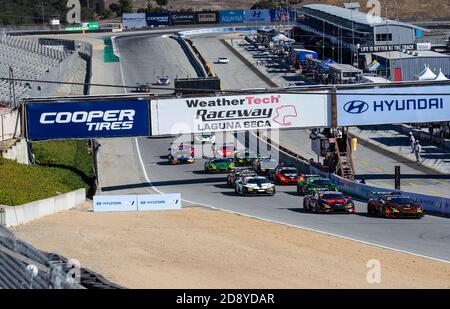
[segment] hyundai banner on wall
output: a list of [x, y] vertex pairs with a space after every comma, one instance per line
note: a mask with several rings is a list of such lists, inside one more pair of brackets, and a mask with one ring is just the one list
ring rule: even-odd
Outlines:
[[127, 137], [134, 136], [149, 136], [149, 113], [147, 100], [119, 100], [117, 101], [91, 101], [69, 102], [47, 103], [30, 103], [26, 104], [27, 119], [27, 129], [28, 139], [32, 141], [38, 140], [61, 139], [86, 138]]
[[138, 29], [147, 27], [146, 17], [146, 13], [123, 13], [122, 17], [123, 27], [126, 29]]
[[193, 12], [173, 12], [175, 13], [171, 13], [171, 21], [172, 25], [187, 24], [194, 24], [195, 22], [195, 16]]
[[147, 13], [146, 16], [147, 22], [147, 26], [149, 27], [153, 27], [166, 26], [170, 25], [170, 17], [169, 13]]
[[450, 86], [446, 85], [440, 86], [422, 86], [403, 88], [376, 88], [352, 90], [338, 90], [337, 109], [338, 125], [343, 126], [385, 124], [412, 123], [449, 121], [450, 117]]
[[268, 10], [245, 10], [244, 13], [244, 19], [246, 23], [254, 22], [255, 23], [265, 23], [270, 22], [270, 11]]
[[162, 135], [184, 133], [192, 133], [218, 131], [234, 131], [258, 129], [268, 129], [314, 127], [325, 127], [331, 125], [331, 108], [329, 108], [328, 91], [316, 94], [267, 94], [240, 96], [229, 96], [196, 98], [151, 100], [152, 118], [152, 135]]
[[244, 11], [242, 10], [222, 10], [224, 11], [220, 11], [220, 23], [225, 24], [229, 24], [244, 23]]

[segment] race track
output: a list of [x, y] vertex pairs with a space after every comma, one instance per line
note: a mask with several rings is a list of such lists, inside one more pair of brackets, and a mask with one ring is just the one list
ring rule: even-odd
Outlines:
[[[225, 175], [211, 175], [203, 173], [203, 160], [198, 160], [194, 165], [168, 166], [166, 157], [169, 145], [173, 138], [138, 138], [136, 142], [139, 160], [144, 168], [147, 179], [157, 192], [172, 193], [180, 192], [183, 199], [197, 204], [214, 207], [264, 219], [323, 232], [394, 249], [443, 260], [450, 262], [450, 225], [448, 219], [426, 215], [422, 220], [394, 220], [370, 217], [365, 212], [365, 203], [357, 202], [357, 215], [324, 215], [305, 213], [302, 209], [302, 198], [295, 195], [295, 187], [277, 187], [278, 193], [273, 197], [245, 197], [237, 196], [232, 189], [225, 186]], [[177, 76], [195, 76], [195, 72], [177, 42], [172, 39], [154, 35], [135, 37], [130, 36], [117, 39], [121, 57], [121, 67], [125, 84], [130, 85], [140, 82], [152, 80], [163, 71], [173, 79]], [[213, 70], [223, 79], [223, 88], [250, 88], [267, 86], [255, 74], [248, 72], [246, 68], [230, 55], [226, 55], [232, 60], [227, 68], [213, 66]], [[211, 52], [204, 56], [215, 60], [218, 50], [222, 54], [225, 48], [221, 46], [216, 50], [208, 44], [205, 49]], [[241, 144], [245, 144], [245, 138], [241, 133], [237, 138]], [[111, 191], [115, 188], [104, 188]]]

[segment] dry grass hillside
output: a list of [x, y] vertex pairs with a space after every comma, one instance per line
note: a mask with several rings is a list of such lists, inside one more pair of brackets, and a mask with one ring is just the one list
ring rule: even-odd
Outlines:
[[[385, 12], [385, 3], [388, 7], [388, 14], [389, 18], [396, 18], [397, 11], [396, 7], [398, 1], [399, 9], [399, 15], [400, 19], [417, 19], [440, 18], [450, 18], [450, 0], [381, 0], [383, 16]], [[211, 10], [230, 9], [239, 9], [250, 8], [257, 0], [238, 0], [234, 1], [214, 0], [168, 0], [168, 8], [173, 7], [174, 10], [183, 9], [189, 9], [202, 10], [207, 9]], [[304, 4], [318, 3], [342, 6], [346, 2], [354, 2], [357, 0], [305, 0]], [[147, 6], [148, 0], [132, 0], [136, 9]], [[359, 0], [361, 7], [365, 8], [368, 0]], [[113, 2], [118, 2], [118, 0], [106, 0], [107, 5]], [[152, 5], [156, 6], [156, 2], [151, 0]]]

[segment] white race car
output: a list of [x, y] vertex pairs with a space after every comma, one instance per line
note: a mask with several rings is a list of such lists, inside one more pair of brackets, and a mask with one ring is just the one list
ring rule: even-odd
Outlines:
[[222, 64], [227, 64], [229, 63], [229, 59], [226, 57], [219, 57], [217, 63]]
[[203, 133], [195, 135], [195, 141], [199, 143], [215, 143], [216, 137], [214, 133], [212, 132], [206, 132], [204, 133]]
[[158, 76], [157, 79], [156, 83], [157, 85], [161, 85], [165, 86], [166, 85], [170, 85], [170, 78], [167, 76]]
[[276, 192], [275, 185], [270, 182], [266, 177], [258, 176], [248, 176], [250, 177], [245, 177], [237, 179], [235, 183], [235, 190], [238, 194], [246, 196], [247, 195], [269, 195], [273, 196]]

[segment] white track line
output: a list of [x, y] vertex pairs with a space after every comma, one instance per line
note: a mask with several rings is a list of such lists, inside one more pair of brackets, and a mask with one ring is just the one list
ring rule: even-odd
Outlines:
[[[246, 214], [244, 213], [229, 210], [193, 201], [182, 199], [182, 201], [192, 204], [216, 210], [220, 210], [226, 212], [260, 220], [273, 223], [279, 224], [312, 232], [314, 232], [329, 236], [335, 237], [368, 245], [401, 253], [412, 255], [417, 257], [424, 258], [432, 260], [439, 262], [450, 264], [450, 261], [440, 259], [428, 256], [422, 255], [407, 251], [390, 247], [372, 243], [348, 237], [319, 230], [308, 228], [274, 220], [269, 219]], [[135, 143], [140, 164], [146, 181], [151, 187], [154, 191], [160, 194], [165, 194], [155, 187], [152, 183], [149, 178], [143, 161], [138, 142], [138, 137], [135, 138]], [[124, 80], [124, 76], [121, 63], [120, 61], [119, 63], [123, 85], [125, 84]], [[277, 146], [272, 146], [279, 150], [287, 155], [290, 155], [280, 150]], [[264, 140], [257, 136], [257, 138], [266, 143], [268, 143]], [[251, 133], [256, 136], [252, 131]]]

